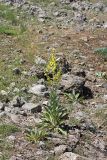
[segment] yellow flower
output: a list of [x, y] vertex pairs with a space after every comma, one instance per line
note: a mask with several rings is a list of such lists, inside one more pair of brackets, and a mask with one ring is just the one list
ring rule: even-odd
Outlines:
[[[61, 76], [61, 71], [58, 66], [55, 55], [55, 49], [52, 49], [49, 61], [47, 65], [45, 70], [45, 74], [47, 78], [48, 83], [50, 84], [54, 84], [58, 82], [60, 80]], [[52, 78], [50, 78], [49, 74], [53, 75], [52, 76]]]

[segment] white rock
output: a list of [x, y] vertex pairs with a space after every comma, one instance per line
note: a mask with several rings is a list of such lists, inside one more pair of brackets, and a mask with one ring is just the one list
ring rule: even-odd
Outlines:
[[9, 141], [14, 141], [16, 139], [15, 136], [11, 135], [7, 137]]
[[0, 94], [3, 96], [7, 96], [9, 94], [5, 91], [3, 90], [1, 90]]
[[46, 61], [40, 57], [36, 56], [35, 61], [36, 64], [41, 65], [45, 65], [46, 63]]
[[46, 87], [43, 85], [39, 84], [35, 84], [29, 89], [29, 93], [35, 94], [38, 95], [44, 95], [45, 90], [46, 92]]
[[27, 111], [31, 111], [33, 113], [37, 112], [41, 112], [42, 109], [40, 104], [29, 103], [25, 103], [22, 107], [23, 109]]
[[48, 105], [48, 101], [43, 101], [43, 103], [42, 104], [46, 106]]
[[107, 29], [107, 22], [105, 24], [104, 22], [104, 26], [103, 24], [104, 29]]

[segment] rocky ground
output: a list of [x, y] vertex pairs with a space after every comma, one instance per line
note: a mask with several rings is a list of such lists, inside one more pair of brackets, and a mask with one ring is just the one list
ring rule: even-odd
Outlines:
[[[0, 160], [51, 160], [107, 160], [107, 49], [107, 4], [106, 0], [99, 1], [97, 0], [49, 0], [0, 0], [0, 80]], [[69, 126], [69, 130], [67, 136], [57, 133], [53, 133], [45, 140], [34, 143], [31, 143], [26, 137], [26, 130], [33, 128], [41, 122], [41, 113], [45, 106], [48, 104], [50, 88], [45, 85], [44, 73], [44, 69], [48, 61], [48, 58], [52, 48], [55, 48], [58, 61], [62, 63], [63, 74], [59, 86], [58, 92], [61, 103], [69, 112], [68, 118], [65, 125]], [[70, 93], [75, 90], [84, 98], [83, 103], [74, 97], [72, 104], [64, 95], [65, 92]], [[106, 50], [105, 54], [97, 54], [97, 49], [102, 47]]]

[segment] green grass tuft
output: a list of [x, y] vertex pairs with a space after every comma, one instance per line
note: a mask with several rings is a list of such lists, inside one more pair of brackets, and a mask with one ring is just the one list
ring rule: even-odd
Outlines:
[[18, 132], [19, 130], [19, 128], [13, 125], [5, 124], [1, 124], [0, 127], [0, 136], [5, 137], [11, 134], [12, 133]]
[[17, 30], [7, 26], [0, 26], [0, 32], [1, 34], [12, 35], [18, 35], [18, 31]]

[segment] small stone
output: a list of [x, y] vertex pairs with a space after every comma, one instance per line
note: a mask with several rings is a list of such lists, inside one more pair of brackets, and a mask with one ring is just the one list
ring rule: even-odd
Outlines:
[[15, 123], [19, 123], [20, 121], [19, 116], [17, 115], [12, 114], [8, 114], [13, 122]]
[[11, 102], [11, 106], [18, 107], [20, 108], [21, 107], [25, 104], [25, 102], [23, 98], [18, 96], [16, 96], [16, 98], [15, 96]]
[[46, 106], [48, 105], [48, 101], [43, 101], [43, 103], [42, 104]]
[[0, 118], [6, 115], [6, 111], [5, 113], [4, 111], [0, 113]]
[[9, 112], [7, 113], [11, 112], [11, 108], [7, 107], [5, 107], [5, 112]]
[[66, 145], [61, 145], [54, 148], [55, 155], [60, 155], [66, 151], [67, 147]]
[[7, 96], [9, 94], [5, 91], [3, 90], [1, 90], [0, 94], [3, 96]]
[[16, 93], [18, 93], [20, 90], [18, 88], [14, 88], [13, 92]]
[[15, 82], [12, 82], [9, 86], [10, 90], [11, 89], [15, 87]]
[[103, 24], [104, 29], [107, 29], [107, 22], [105, 24], [104, 22], [104, 26]]
[[102, 87], [107, 89], [107, 83], [105, 83], [101, 85], [103, 86]]
[[35, 59], [35, 63], [38, 65], [45, 65], [46, 63], [46, 61], [40, 57], [37, 56]]
[[15, 136], [11, 135], [7, 137], [9, 141], [13, 141], [14, 143], [15, 138], [16, 140]]
[[21, 70], [18, 68], [14, 68], [13, 71], [14, 74], [19, 75], [21, 74]]
[[88, 42], [88, 37], [81, 37], [81, 40], [85, 42]]
[[0, 110], [4, 110], [4, 107], [2, 102], [0, 102]]
[[104, 95], [103, 98], [105, 100], [107, 100], [107, 95]]
[[77, 154], [70, 152], [66, 152], [57, 159], [59, 160], [89, 160], [89, 159], [81, 156]]

